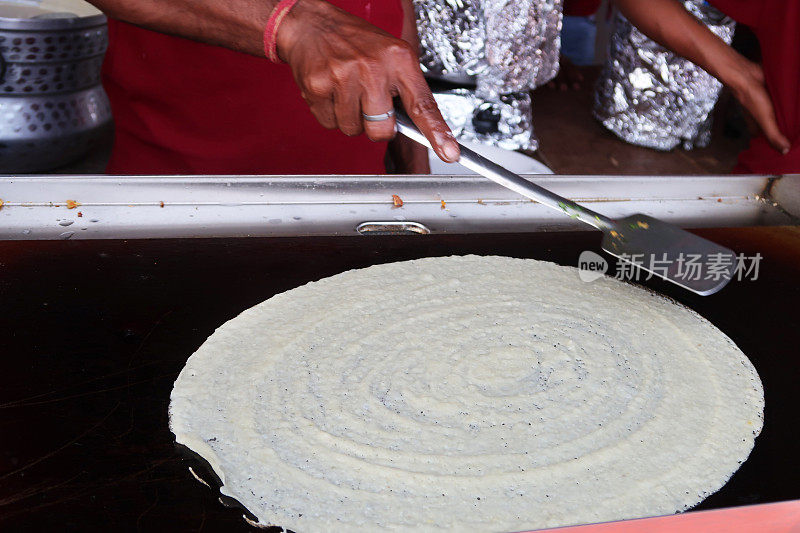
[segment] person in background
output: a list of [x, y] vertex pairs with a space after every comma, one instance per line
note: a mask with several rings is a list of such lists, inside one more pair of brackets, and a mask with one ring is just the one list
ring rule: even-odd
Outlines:
[[677, 0], [617, 0], [617, 4], [624, 15], [641, 31], [657, 42], [700, 66], [730, 88], [734, 95], [761, 128], [761, 135], [752, 139], [749, 148], [740, 154], [736, 171], [744, 173], [779, 174], [800, 172], [800, 31], [800, 3], [795, 0], [711, 0], [711, 4], [737, 21], [750, 27], [758, 38], [762, 53], [762, 65], [751, 62], [733, 50], [687, 12]]
[[[121, 174], [382, 174], [387, 144], [394, 136], [393, 97], [399, 96], [409, 114], [442, 159], [451, 163], [459, 158], [459, 148], [442, 117], [419, 68], [413, 10], [409, 0], [330, 0], [266, 0], [255, 2], [248, 0], [89, 0], [109, 16], [109, 47], [103, 70], [103, 82], [110, 99], [116, 125], [116, 139], [107, 172]], [[426, 149], [399, 139], [395, 141], [396, 167], [405, 172], [425, 172], [428, 164]]]
[[[665, 48], [645, 35], [619, 12], [614, 18], [613, 31], [610, 36], [607, 58], [594, 89], [593, 115], [607, 130], [628, 143], [657, 150], [668, 151], [680, 146], [687, 150], [710, 145], [714, 110], [722, 88], [722, 83], [697, 65]], [[682, 6], [697, 20], [726, 43], [731, 43], [735, 28], [734, 21], [703, 0], [681, 0]]]

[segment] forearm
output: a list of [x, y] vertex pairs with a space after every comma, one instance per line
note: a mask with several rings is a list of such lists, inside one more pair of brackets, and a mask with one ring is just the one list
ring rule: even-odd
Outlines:
[[264, 56], [263, 39], [263, 31], [272, 10], [279, 0], [88, 0], [111, 17], [149, 29], [260, 56]]
[[745, 82], [744, 77], [751, 66], [750, 62], [730, 47], [687, 11], [678, 0], [617, 0], [620, 11], [641, 31], [655, 41], [701, 67], [727, 85], [736, 89]]

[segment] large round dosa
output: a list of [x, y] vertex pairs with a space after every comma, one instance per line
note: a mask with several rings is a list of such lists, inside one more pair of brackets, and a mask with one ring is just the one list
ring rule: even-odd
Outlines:
[[580, 281], [576, 269], [532, 260], [472, 256], [423, 259], [351, 271], [277, 295], [221, 326], [191, 358], [175, 383], [170, 406], [171, 428], [178, 440], [207, 459], [224, 483], [222, 492], [239, 500], [262, 521], [301, 531], [384, 529], [517, 530], [673, 513], [690, 507], [720, 488], [750, 453], [763, 421], [763, 392], [756, 370], [731, 340], [696, 313], [662, 297], [606, 277], [588, 284]]

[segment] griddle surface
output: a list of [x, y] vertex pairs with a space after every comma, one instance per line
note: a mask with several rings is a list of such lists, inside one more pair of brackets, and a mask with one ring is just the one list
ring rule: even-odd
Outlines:
[[[277, 239], [23, 242], [0, 242], [0, 283], [2, 358], [0, 384], [0, 531], [127, 531], [253, 531], [241, 520], [241, 511], [222, 507], [212, 492], [192, 479], [168, 429], [167, 410], [172, 383], [188, 357], [219, 325], [266, 298], [309, 281], [372, 264], [430, 256], [472, 253], [537, 258], [574, 266], [581, 250], [599, 248], [598, 233], [555, 234]], [[659, 281], [645, 284], [693, 308], [732, 338], [755, 364], [766, 392], [766, 424], [751, 456], [725, 487], [697, 507], [703, 509], [800, 498], [800, 459], [794, 433], [800, 422], [800, 353], [800, 287], [797, 280], [800, 257], [800, 231], [796, 228], [709, 230], [698, 233], [748, 255], [763, 254], [759, 281], [733, 282], [720, 293], [705, 299]]]

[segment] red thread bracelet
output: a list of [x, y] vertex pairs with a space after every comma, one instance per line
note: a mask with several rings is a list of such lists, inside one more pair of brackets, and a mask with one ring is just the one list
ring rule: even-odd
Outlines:
[[281, 0], [275, 7], [270, 15], [264, 33], [264, 44], [265, 54], [268, 59], [274, 63], [283, 63], [277, 52], [277, 30], [282, 21], [298, 0]]

